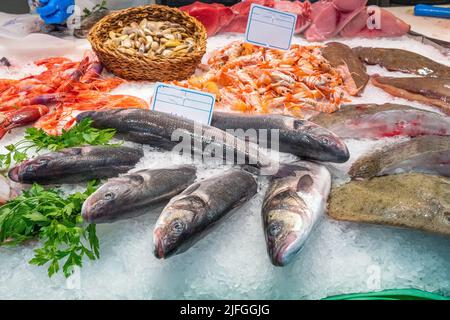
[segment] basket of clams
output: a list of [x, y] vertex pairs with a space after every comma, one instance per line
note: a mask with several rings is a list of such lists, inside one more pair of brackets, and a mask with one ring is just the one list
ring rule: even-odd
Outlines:
[[206, 31], [204, 27], [199, 21], [178, 9], [157, 5], [149, 5], [117, 11], [103, 18], [91, 29], [88, 38], [94, 51], [107, 70], [122, 78], [131, 80], [166, 81], [186, 79], [194, 73], [197, 66], [201, 61], [206, 49]]

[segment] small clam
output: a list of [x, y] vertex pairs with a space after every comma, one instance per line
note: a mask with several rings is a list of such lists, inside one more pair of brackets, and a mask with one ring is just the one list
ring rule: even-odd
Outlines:
[[176, 47], [180, 45], [181, 43], [180, 41], [176, 40], [168, 40], [165, 44], [166, 47]]
[[154, 51], [158, 50], [159, 46], [158, 42], [155, 41], [151, 43], [151, 50]]
[[129, 25], [133, 28], [139, 28], [139, 24], [135, 22], [133, 22]]
[[174, 52], [177, 52], [181, 50], [189, 48], [188, 47], [188, 45], [186, 44], [182, 44], [180, 45], [179, 45], [174, 48], [173, 49]]
[[150, 43], [150, 45], [153, 41], [153, 38], [152, 37], [148, 35], [148, 36], [145, 37], [146, 41], [146, 43]]
[[170, 57], [172, 55], [172, 51], [167, 49], [163, 51], [162, 54], [163, 57]]
[[169, 40], [174, 40], [175, 38], [176, 37], [172, 34], [166, 34], [162, 35], [165, 36], [163, 37]]
[[162, 38], [159, 40], [161, 44], [165, 44], [168, 40], [169, 39], [163, 38]]
[[146, 52], [146, 48], [145, 44], [141, 44], [139, 48], [139, 53], [143, 54], [144, 53]]
[[112, 39], [116, 38], [116, 33], [112, 31], [109, 32], [109, 37]]
[[125, 47], [126, 48], [130, 48], [132, 47], [132, 43], [130, 39], [128, 38], [126, 39], [121, 42], [121, 46]]
[[148, 22], [146, 18], [144, 18], [140, 23], [140, 25], [139, 23], [140, 28], [145, 28]]

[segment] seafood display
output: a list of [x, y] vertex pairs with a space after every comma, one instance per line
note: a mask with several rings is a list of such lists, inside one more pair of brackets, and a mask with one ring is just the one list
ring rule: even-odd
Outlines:
[[181, 192], [194, 182], [196, 178], [196, 168], [193, 166], [181, 166], [177, 167], [164, 169], [145, 169], [137, 171], [115, 178], [110, 179], [104, 184], [85, 201], [82, 208], [82, 216], [85, 221], [91, 223], [97, 223], [114, 222], [118, 220], [130, 218], [141, 215], [158, 206], [167, 202], [174, 196]]
[[450, 137], [434, 136], [422, 136], [375, 151], [358, 159], [352, 166], [349, 172], [350, 176], [354, 178], [370, 178], [376, 176], [395, 174], [401, 173], [418, 172], [440, 175], [450, 177]]
[[342, 138], [368, 138], [375, 139], [400, 136], [414, 137], [424, 135], [431, 135], [450, 136], [450, 118], [442, 116], [436, 113], [414, 108], [404, 105], [386, 103], [381, 105], [377, 104], [368, 104], [344, 105], [337, 111], [332, 114], [321, 113], [310, 118], [309, 120], [330, 130]]
[[358, 56], [354, 54], [351, 48], [341, 43], [336, 42], [332, 42], [326, 44], [322, 52], [324, 58], [334, 67], [340, 72], [347, 90], [352, 95], [361, 95], [361, 92], [365, 87], [369, 80], [369, 77], [366, 72], [366, 68], [358, 58]]
[[417, 101], [435, 106], [442, 110], [446, 114], [450, 115], [450, 79], [426, 77], [416, 77], [398, 78], [392, 77], [372, 76], [371, 80], [374, 85], [384, 90], [394, 96]]
[[180, 194], [171, 199], [167, 206], [164, 208], [156, 223], [153, 233], [154, 254], [158, 259], [166, 258], [186, 251], [205, 235], [218, 221], [225, 218], [234, 209], [242, 205], [257, 193], [257, 183], [251, 174], [241, 170], [235, 169], [230, 169], [224, 173], [193, 184]]
[[[203, 126], [191, 120], [173, 115], [156, 111], [136, 109], [118, 109], [114, 110], [85, 112], [77, 115], [77, 122], [89, 117], [93, 122], [93, 126], [99, 128], [114, 128], [122, 136], [127, 140], [150, 145], [154, 147], [170, 150], [182, 141], [186, 141], [189, 153], [191, 153], [191, 143], [194, 151], [202, 154], [207, 145], [209, 150], [220, 153], [224, 160], [230, 153], [234, 155], [234, 161], [246, 160], [244, 163], [258, 167], [268, 167], [272, 165], [270, 158], [256, 145], [250, 144], [227, 133], [219, 129], [208, 126]], [[173, 140], [174, 135], [178, 140]], [[210, 156], [216, 156], [215, 153]]]
[[409, 228], [450, 236], [450, 197], [449, 193], [450, 187], [450, 179], [445, 177], [415, 173], [378, 177], [368, 180], [354, 181], [332, 190], [327, 211], [332, 218], [339, 220], [370, 223]]
[[103, 68], [94, 55], [88, 53], [79, 63], [63, 57], [57, 57], [40, 60], [33, 63], [37, 66], [45, 67], [46, 70], [36, 75], [29, 76], [19, 80], [0, 79], [0, 137], [15, 127], [27, 125], [35, 122], [35, 127], [40, 128], [51, 134], [61, 134], [62, 130], [67, 130], [74, 124], [76, 113], [83, 110], [94, 110], [106, 108], [128, 107], [139, 108], [148, 108], [147, 102], [134, 96], [116, 95], [110, 95], [106, 93], [125, 82], [117, 78], [104, 78], [100, 75]]
[[311, 162], [301, 161], [284, 165], [272, 178], [264, 199], [262, 209], [263, 224], [269, 257], [274, 265], [283, 266], [291, 262], [301, 250], [317, 222], [325, 212], [327, 201], [331, 186], [331, 175], [325, 167]]
[[92, 180], [93, 179], [114, 177], [120, 173], [124, 173], [132, 169], [143, 156], [143, 152], [141, 149], [125, 147], [95, 146], [88, 146], [84, 147], [77, 147], [64, 149], [60, 151], [48, 153], [23, 162], [10, 169], [8, 175], [12, 181], [23, 183], [55, 184], [68, 183], [74, 183]]
[[170, 57], [174, 57], [178, 54], [185, 54], [194, 50], [195, 43], [193, 38], [188, 35], [185, 28], [178, 23], [166, 21], [150, 21], [144, 19], [139, 23], [133, 22], [118, 32], [111, 31], [109, 34], [110, 39], [105, 42], [106, 46], [117, 48], [120, 52], [131, 55], [145, 55], [151, 58], [157, 56], [161, 56], [166, 58]]
[[346, 101], [344, 80], [337, 69], [332, 67], [328, 61], [322, 56], [322, 46], [302, 46], [294, 44], [287, 52], [274, 49], [268, 49], [239, 41], [235, 41], [221, 49], [213, 52], [208, 62], [209, 71], [200, 76], [195, 76], [185, 81], [179, 81], [174, 83], [184, 87], [207, 91], [216, 94], [216, 102], [215, 107], [219, 109], [252, 113], [283, 113], [303, 117], [305, 113], [314, 111], [325, 112], [332, 112], [337, 110], [342, 102]]
[[[199, 20], [206, 28], [209, 36], [224, 32], [245, 33], [251, 5], [256, 4], [296, 14], [297, 20], [295, 31], [296, 35], [302, 33], [308, 41], [323, 41], [339, 35], [343, 37], [396, 37], [404, 35], [409, 31], [410, 26], [385, 9], [379, 8], [375, 9], [371, 6], [366, 6], [367, 0], [333, 0], [329, 1], [325, 0], [316, 1], [312, 5], [308, 1], [264, 0], [245, 0], [237, 3], [230, 7], [215, 3], [209, 4], [197, 1], [192, 4], [179, 8]], [[366, 25], [368, 20], [374, 15], [380, 15], [380, 24], [376, 29]]]
[[352, 49], [357, 56], [365, 63], [371, 65], [379, 65], [390, 71], [397, 71], [405, 73], [414, 74], [421, 76], [444, 78], [450, 78], [450, 67], [439, 63], [419, 54], [402, 49], [388, 48], [356, 47]]
[[257, 142], [271, 149], [272, 134], [272, 130], [277, 130], [278, 138], [277, 140], [279, 151], [293, 154], [301, 158], [321, 161], [338, 162], [346, 162], [349, 158], [349, 152], [344, 142], [332, 132], [311, 122], [284, 115], [244, 115], [236, 113], [216, 112], [213, 115], [211, 125], [223, 130], [232, 129], [253, 130], [257, 131], [261, 130], [267, 130], [267, 137], [261, 134], [257, 138]]

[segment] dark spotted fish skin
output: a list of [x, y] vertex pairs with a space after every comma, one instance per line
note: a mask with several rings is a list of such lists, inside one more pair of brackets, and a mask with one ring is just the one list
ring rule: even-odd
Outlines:
[[211, 125], [223, 130], [232, 129], [234, 130], [241, 129], [245, 131], [254, 129], [256, 133], [262, 132], [258, 130], [266, 130], [267, 137], [262, 134], [258, 135], [258, 143], [262, 144], [271, 149], [271, 138], [272, 130], [278, 130], [278, 144], [279, 151], [293, 154], [303, 159], [332, 162], [346, 162], [349, 158], [349, 152], [344, 142], [334, 133], [307, 120], [301, 120], [293, 117], [281, 115], [244, 115], [236, 113], [218, 112], [214, 112]]
[[371, 65], [379, 65], [390, 71], [396, 71], [406, 73], [415, 74], [422, 76], [444, 78], [450, 78], [450, 67], [439, 63], [419, 54], [401, 49], [387, 48], [357, 47], [352, 49], [359, 58], [365, 63]]
[[371, 77], [372, 84], [380, 88], [394, 96], [410, 100], [415, 100], [420, 102], [438, 107], [443, 112], [450, 116], [450, 79], [427, 77], [408, 77], [404, 78], [390, 77], [384, 77], [377, 75]]
[[450, 177], [450, 137], [436, 136], [420, 136], [404, 142], [388, 146], [380, 150], [376, 150], [367, 155], [360, 157], [351, 167], [349, 174], [352, 178], [370, 178], [377, 176], [400, 173], [419, 172], [440, 175]]
[[284, 266], [292, 262], [301, 250], [312, 231], [324, 212], [331, 186], [331, 175], [325, 167], [315, 163], [303, 161], [283, 165], [271, 180], [263, 201], [262, 214], [263, 224], [268, 254], [271, 261], [275, 266]]
[[198, 182], [194, 183], [180, 194], [171, 199], [160, 215], [153, 232], [154, 253], [156, 257], [160, 259], [184, 252], [208, 233], [214, 225], [218, 223], [234, 209], [240, 206], [254, 196], [257, 191], [257, 184], [252, 175], [247, 172], [237, 169], [231, 169], [226, 172]]
[[370, 78], [366, 72], [366, 68], [363, 63], [359, 60], [358, 56], [353, 52], [351, 48], [344, 44], [336, 42], [331, 42], [326, 44], [322, 51], [323, 57], [335, 68], [339, 71], [344, 80], [344, 84], [351, 95], [361, 95]]
[[394, 137], [398, 136], [413, 137], [424, 135], [429, 135], [450, 136], [450, 118], [430, 111], [421, 110], [404, 105], [386, 103], [381, 105], [375, 104], [366, 104], [346, 105], [342, 106], [339, 110], [331, 114], [323, 113], [313, 116], [310, 120], [332, 131], [343, 138], [352, 138], [356, 139], [367, 138], [375, 139], [387, 137]]
[[83, 203], [82, 212], [82, 216], [84, 220], [90, 223], [109, 223], [138, 216], [144, 214], [157, 207], [168, 202], [174, 196], [180, 193], [195, 181], [196, 177], [196, 168], [190, 164], [178, 167], [158, 169], [145, 169], [137, 171], [115, 178], [110, 179], [95, 192]]
[[[189, 137], [193, 143], [194, 150], [198, 144], [204, 151], [206, 145], [209, 150], [221, 150], [225, 160], [229, 161], [229, 154], [234, 155], [235, 162], [239, 159], [245, 160], [245, 163], [259, 168], [272, 166], [272, 162], [265, 152], [256, 145], [247, 143], [220, 129], [213, 127], [199, 124], [191, 120], [166, 113], [149, 110], [137, 109], [114, 109], [116, 110], [93, 111], [83, 112], [76, 117], [78, 122], [85, 118], [89, 118], [93, 120], [93, 126], [99, 128], [114, 128], [124, 139], [139, 143], [146, 144], [167, 150], [171, 150], [185, 138]], [[178, 139], [173, 140], [174, 135]], [[176, 136], [179, 134], [183, 135], [180, 137]]]
[[143, 151], [138, 148], [102, 146], [86, 146], [63, 149], [59, 151], [47, 153], [25, 161], [14, 167], [8, 173], [10, 179], [16, 182], [31, 184], [31, 183], [48, 184], [75, 183], [88, 181], [94, 179], [100, 179], [113, 177], [131, 170], [140, 160], [143, 156]]

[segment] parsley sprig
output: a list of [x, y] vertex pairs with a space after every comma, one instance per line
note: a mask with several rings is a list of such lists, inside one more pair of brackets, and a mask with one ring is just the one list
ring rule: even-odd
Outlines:
[[109, 143], [116, 133], [115, 129], [102, 129], [92, 128], [92, 119], [86, 118], [67, 131], [63, 130], [62, 134], [58, 136], [49, 135], [41, 129], [33, 128], [27, 128], [24, 138], [15, 144], [11, 144], [5, 147], [8, 153], [0, 154], [0, 168], [6, 170], [14, 163], [20, 162], [28, 158], [27, 153], [31, 150], [38, 152], [45, 149], [54, 151], [66, 148], [79, 146], [88, 144], [91, 145], [118, 145]]
[[10, 246], [22, 244], [26, 241], [37, 238], [41, 240], [42, 246], [34, 250], [35, 256], [28, 263], [40, 266], [48, 264], [48, 276], [52, 276], [58, 272], [61, 264], [64, 275], [68, 277], [73, 273], [75, 265], [81, 267], [84, 256], [92, 260], [99, 259], [99, 242], [94, 224], [84, 225], [80, 214], [83, 202], [96, 190], [97, 184], [94, 180], [88, 184], [85, 192], [78, 192], [65, 197], [59, 190], [53, 189], [46, 190], [42, 186], [34, 184], [30, 190], [26, 191], [20, 196], [0, 207], [0, 246]]

